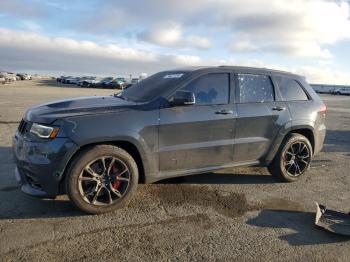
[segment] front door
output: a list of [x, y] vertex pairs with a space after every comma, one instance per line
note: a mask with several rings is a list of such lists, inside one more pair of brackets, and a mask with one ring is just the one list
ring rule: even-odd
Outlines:
[[180, 90], [192, 91], [197, 99], [195, 105], [164, 108], [160, 110], [159, 143], [159, 167], [161, 172], [175, 171], [197, 169], [202, 169], [231, 163], [233, 158], [234, 130], [236, 114], [235, 105], [230, 103], [230, 80], [231, 74], [227, 73], [211, 73], [200, 76]]

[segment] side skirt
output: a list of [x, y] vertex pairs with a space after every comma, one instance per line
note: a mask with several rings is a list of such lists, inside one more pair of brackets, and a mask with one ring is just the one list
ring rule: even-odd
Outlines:
[[147, 176], [146, 174], [146, 183], [152, 183], [156, 182], [160, 180], [177, 177], [190, 175], [206, 173], [213, 171], [221, 170], [223, 169], [235, 167], [246, 166], [246, 167], [259, 166], [264, 167], [265, 165], [258, 161], [249, 161], [251, 162], [247, 162], [231, 163], [226, 165], [218, 166], [213, 166], [202, 168], [197, 169], [181, 170], [162, 172], [159, 173], [155, 176]]

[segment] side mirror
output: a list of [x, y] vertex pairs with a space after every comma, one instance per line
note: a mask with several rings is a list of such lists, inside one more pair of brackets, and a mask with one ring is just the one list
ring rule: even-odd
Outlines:
[[195, 103], [195, 96], [193, 92], [185, 91], [176, 91], [173, 99], [172, 104], [174, 106], [194, 105]]

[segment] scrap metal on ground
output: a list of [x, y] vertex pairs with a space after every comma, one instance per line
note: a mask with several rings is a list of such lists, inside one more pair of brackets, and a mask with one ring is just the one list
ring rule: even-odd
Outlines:
[[317, 207], [316, 218], [315, 223], [316, 225], [329, 231], [338, 234], [348, 236], [350, 236], [350, 214], [346, 214], [341, 212], [336, 211], [327, 209], [326, 206], [316, 203]]

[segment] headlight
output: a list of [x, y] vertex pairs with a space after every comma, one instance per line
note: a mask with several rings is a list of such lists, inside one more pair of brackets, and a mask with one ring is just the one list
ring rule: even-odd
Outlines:
[[30, 130], [30, 133], [34, 134], [40, 138], [44, 138], [46, 139], [50, 138], [52, 139], [56, 137], [59, 131], [59, 129], [58, 127], [54, 127], [46, 126], [34, 123], [33, 123]]

